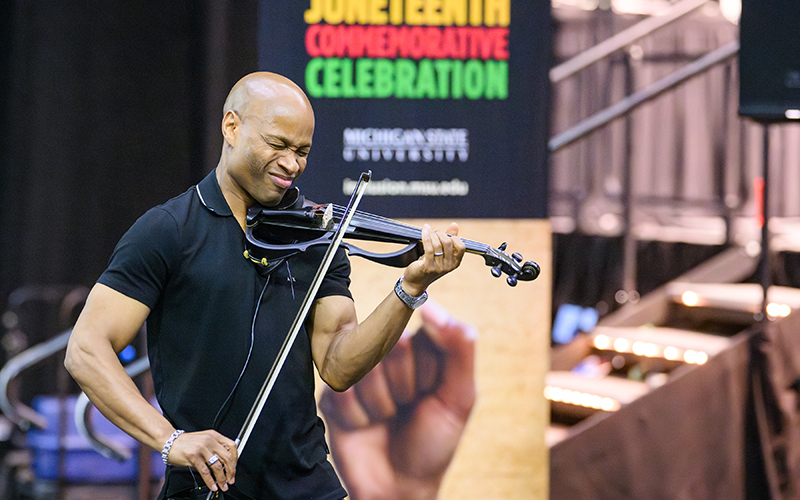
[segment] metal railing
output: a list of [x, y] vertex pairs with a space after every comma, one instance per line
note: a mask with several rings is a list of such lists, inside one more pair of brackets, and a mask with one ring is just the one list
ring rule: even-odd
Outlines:
[[[628, 119], [633, 110], [718, 65], [727, 62], [739, 53], [739, 41], [733, 41], [695, 60], [674, 72], [636, 92], [627, 89], [623, 99], [595, 113], [548, 140], [548, 149], [551, 154], [560, 150], [618, 119], [623, 118]], [[556, 84], [627, 47], [631, 44], [662, 29], [707, 4], [710, 0], [681, 0], [671, 6], [660, 15], [647, 18], [552, 68], [549, 75], [552, 84]], [[637, 292], [636, 241], [631, 229], [631, 217], [633, 206], [631, 191], [631, 165], [630, 122], [626, 126], [621, 195], [623, 228], [623, 292]]]
[[560, 64], [552, 68], [549, 73], [550, 82], [555, 84], [640, 39], [655, 32], [681, 18], [708, 3], [711, 0], [683, 0], [671, 6], [661, 15], [650, 17], [642, 21]]
[[739, 48], [739, 41], [734, 41], [727, 44], [642, 89], [628, 96], [619, 102], [598, 112], [549, 140], [548, 148], [551, 153], [556, 151], [589, 134], [616, 119], [626, 115], [641, 105], [680, 85], [688, 80], [705, 72], [709, 69], [732, 58], [737, 55]]

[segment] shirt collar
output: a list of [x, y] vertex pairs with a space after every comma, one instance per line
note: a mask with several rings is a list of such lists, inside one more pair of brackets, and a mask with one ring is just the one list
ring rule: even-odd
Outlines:
[[222, 193], [216, 178], [216, 169], [210, 172], [206, 177], [195, 186], [198, 195], [201, 202], [207, 209], [216, 214], [223, 216], [233, 216], [232, 212], [225, 199]]

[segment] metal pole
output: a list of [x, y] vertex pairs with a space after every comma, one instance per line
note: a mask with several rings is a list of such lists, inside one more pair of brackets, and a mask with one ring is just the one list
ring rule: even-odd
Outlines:
[[768, 224], [769, 202], [769, 166], [770, 144], [770, 132], [768, 124], [763, 123], [763, 140], [762, 179], [763, 183], [762, 190], [761, 223], [761, 249], [759, 265], [760, 273], [760, 278], [763, 294], [761, 315], [763, 320], [767, 320], [767, 294], [771, 281], [770, 250], [770, 241]]
[[[633, 130], [631, 114], [626, 114], [624, 124], [624, 150], [622, 180], [622, 211], [624, 232], [623, 233], [623, 279], [622, 288], [626, 302], [629, 303], [638, 301], [638, 257], [637, 253], [638, 241], [633, 231], [633, 221], [634, 211], [632, 154], [633, 150]], [[631, 63], [629, 57], [624, 57], [626, 95], [630, 95], [634, 86]]]

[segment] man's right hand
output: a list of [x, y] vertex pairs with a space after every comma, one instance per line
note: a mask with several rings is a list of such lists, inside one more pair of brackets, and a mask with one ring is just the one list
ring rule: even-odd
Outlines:
[[236, 464], [238, 459], [237, 448], [234, 441], [213, 430], [197, 432], [186, 432], [178, 436], [174, 441], [168, 455], [168, 461], [169, 465], [188, 466], [193, 467], [201, 476], [211, 491], [217, 491], [218, 487], [223, 491], [227, 491], [229, 484], [233, 484], [235, 480]]
[[[102, 414], [118, 427], [142, 443], [160, 451], [169, 437], [175, 430], [167, 419], [146, 400], [120, 363], [117, 353], [133, 341], [151, 310], [147, 306], [108, 287], [99, 283], [94, 286], [74, 327], [67, 349], [65, 365], [69, 372]], [[212, 430], [184, 433], [174, 440], [168, 459], [170, 464], [195, 467], [207, 485], [213, 492], [220, 488], [224, 491], [234, 482], [238, 454], [235, 442]]]

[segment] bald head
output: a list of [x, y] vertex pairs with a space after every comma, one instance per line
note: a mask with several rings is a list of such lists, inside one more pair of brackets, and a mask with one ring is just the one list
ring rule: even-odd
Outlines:
[[257, 203], [266, 206], [275, 206], [305, 169], [312, 142], [315, 124], [313, 110], [307, 97], [300, 87], [285, 77], [269, 72], [258, 72], [247, 75], [234, 85], [225, 102], [221, 129], [223, 136], [223, 145], [217, 171], [217, 179], [229, 205], [243, 226], [247, 208]]
[[224, 104], [223, 114], [233, 110], [241, 115], [252, 115], [261, 116], [272, 113], [284, 114], [290, 108], [295, 111], [302, 110], [314, 114], [310, 102], [301, 88], [291, 80], [281, 75], [268, 72], [256, 72], [247, 75], [238, 81], [231, 90]]

